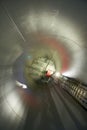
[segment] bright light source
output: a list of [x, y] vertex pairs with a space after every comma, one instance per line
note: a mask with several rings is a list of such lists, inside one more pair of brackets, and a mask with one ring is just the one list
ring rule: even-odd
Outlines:
[[21, 83], [17, 81], [16, 80], [16, 85], [19, 87], [23, 87], [21, 88], [26, 89], [27, 87], [27, 85]]
[[60, 77], [60, 73], [58, 72], [56, 72], [55, 75], [56, 77]]
[[26, 89], [28, 87], [24, 84], [22, 84], [22, 88]]

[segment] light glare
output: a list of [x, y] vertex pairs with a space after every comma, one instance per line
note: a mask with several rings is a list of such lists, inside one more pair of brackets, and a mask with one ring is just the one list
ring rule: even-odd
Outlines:
[[27, 88], [27, 85], [23, 84], [18, 81], [16, 81], [16, 84], [17, 86], [22, 88], [25, 89]]

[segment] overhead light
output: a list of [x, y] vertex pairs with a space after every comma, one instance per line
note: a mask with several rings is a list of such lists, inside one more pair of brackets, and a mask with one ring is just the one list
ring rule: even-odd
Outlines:
[[23, 84], [18, 81], [16, 81], [16, 84], [17, 86], [22, 88], [25, 89], [27, 88], [27, 85]]
[[28, 87], [24, 84], [22, 84], [22, 88], [25, 89]]

